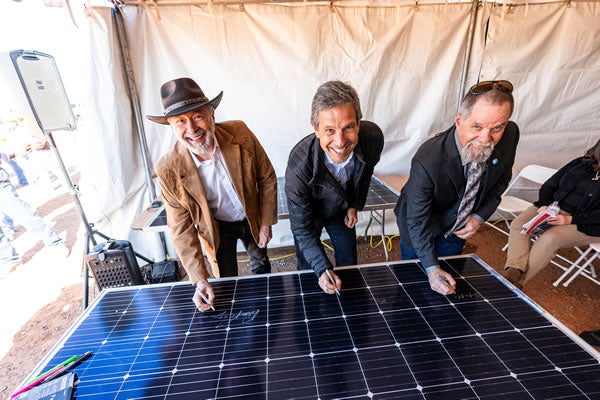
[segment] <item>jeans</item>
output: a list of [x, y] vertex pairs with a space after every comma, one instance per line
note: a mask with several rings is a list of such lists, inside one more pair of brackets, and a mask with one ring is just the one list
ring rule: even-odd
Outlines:
[[[449, 235], [446, 239], [442, 233], [434, 238], [434, 242], [438, 257], [451, 256], [461, 254], [465, 244], [465, 240], [453, 235]], [[401, 254], [402, 260], [419, 259], [413, 247], [409, 247], [401, 238], [400, 243]], [[424, 265], [425, 268], [430, 267]]]
[[28, 181], [23, 170], [14, 158], [10, 159], [7, 154], [3, 153], [1, 153], [2, 159], [2, 161], [11, 166], [18, 180], [19, 185], [28, 185]]
[[[349, 228], [344, 224], [345, 213], [341, 213], [340, 215], [327, 220], [317, 219], [314, 224], [316, 231], [320, 233], [324, 227], [325, 228], [331, 240], [334, 250], [336, 266], [357, 265], [357, 250], [356, 233], [355, 228]], [[312, 266], [308, 263], [299, 247], [296, 237], [294, 235], [294, 243], [298, 262], [297, 267], [298, 270], [306, 269], [311, 270]]]
[[216, 256], [221, 277], [230, 277], [238, 275], [237, 254], [237, 239], [241, 240], [250, 259], [249, 263], [252, 274], [271, 273], [271, 265], [267, 253], [267, 248], [259, 248], [253, 237], [248, 221], [245, 218], [243, 221], [231, 222], [216, 220], [219, 229], [220, 237], [219, 249], [217, 249]]
[[15, 231], [16, 229], [15, 230], [14, 220], [9, 216], [5, 214], [0, 210], [0, 228], [6, 227], [10, 230]]
[[[54, 245], [63, 241], [52, 228], [40, 217], [35, 209], [19, 197], [13, 185], [8, 182], [0, 182], [0, 205], [2, 213], [13, 218], [30, 232], [36, 235], [43, 241], [45, 245]], [[19, 259], [12, 245], [10, 240], [3, 231], [0, 235], [0, 262], [13, 262]]]
[[19, 262], [20, 262], [20, 256], [13, 247], [10, 239], [4, 232], [0, 227], [0, 265], [7, 265], [11, 266]]

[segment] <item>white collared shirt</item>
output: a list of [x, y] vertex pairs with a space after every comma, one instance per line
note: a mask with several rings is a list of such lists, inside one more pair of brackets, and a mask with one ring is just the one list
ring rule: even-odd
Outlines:
[[240, 221], [246, 218], [245, 211], [237, 193], [236, 193], [224, 162], [220, 148], [215, 137], [215, 147], [212, 159], [204, 161], [199, 161], [197, 157], [190, 151], [202, 183], [208, 204], [214, 218], [220, 220], [230, 222]]

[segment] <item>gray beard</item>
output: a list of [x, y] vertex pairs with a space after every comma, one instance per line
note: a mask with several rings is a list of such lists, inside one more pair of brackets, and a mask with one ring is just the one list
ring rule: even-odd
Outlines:
[[206, 140], [205, 143], [199, 146], [195, 149], [198, 153], [202, 155], [206, 154], [211, 150], [214, 143], [214, 134], [207, 132], [206, 134], [208, 135]]
[[[491, 155], [493, 151], [494, 147], [494, 143], [492, 142], [484, 144], [476, 140], [472, 140], [465, 145], [461, 151], [461, 156], [465, 161], [475, 163], [482, 163], [486, 161]], [[486, 146], [482, 148], [484, 149], [479, 149], [475, 152], [471, 147], [472, 144], [476, 144], [479, 146]]]

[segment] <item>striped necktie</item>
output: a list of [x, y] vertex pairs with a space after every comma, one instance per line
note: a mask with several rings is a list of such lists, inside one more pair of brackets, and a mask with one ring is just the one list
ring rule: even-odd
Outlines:
[[467, 173], [467, 181], [464, 194], [458, 209], [457, 219], [454, 225], [445, 235], [446, 238], [455, 231], [463, 228], [466, 224], [474, 206], [475, 200], [479, 187], [483, 170], [483, 163], [470, 163]]

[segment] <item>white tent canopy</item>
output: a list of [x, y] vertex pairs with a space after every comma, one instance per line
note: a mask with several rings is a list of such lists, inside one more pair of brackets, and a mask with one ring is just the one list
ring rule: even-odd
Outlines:
[[[509, 4], [481, 3], [473, 13], [472, 3], [419, 4], [396, 1], [358, 2], [296, 2], [276, 5], [265, 2], [201, 2], [161, 0], [153, 2], [124, 1], [117, 7], [96, 6], [86, 8], [92, 62], [89, 80], [88, 123], [91, 133], [85, 151], [94, 157], [82, 167], [84, 208], [100, 230], [117, 238], [130, 238], [136, 249], [158, 259], [163, 258], [153, 234], [130, 231], [129, 224], [149, 202], [148, 174], [175, 141], [169, 127], [153, 123], [141, 116], [162, 114], [159, 91], [162, 82], [186, 75], [196, 80], [210, 98], [223, 90], [224, 98], [216, 112], [216, 120], [243, 119], [262, 142], [279, 176], [284, 174], [289, 151], [299, 139], [311, 132], [309, 120], [311, 98], [319, 84], [336, 78], [351, 83], [359, 92], [364, 118], [378, 123], [385, 134], [385, 148], [375, 173], [408, 175], [411, 157], [424, 140], [451, 125], [461, 93], [477, 80], [508, 79], [515, 85], [515, 111], [512, 118], [522, 128], [516, 170], [530, 162], [558, 168], [590, 147], [600, 136], [600, 2], [591, 1]], [[291, 244], [291, 234], [283, 223], [271, 245]], [[147, 161], [141, 154], [147, 140]]]

